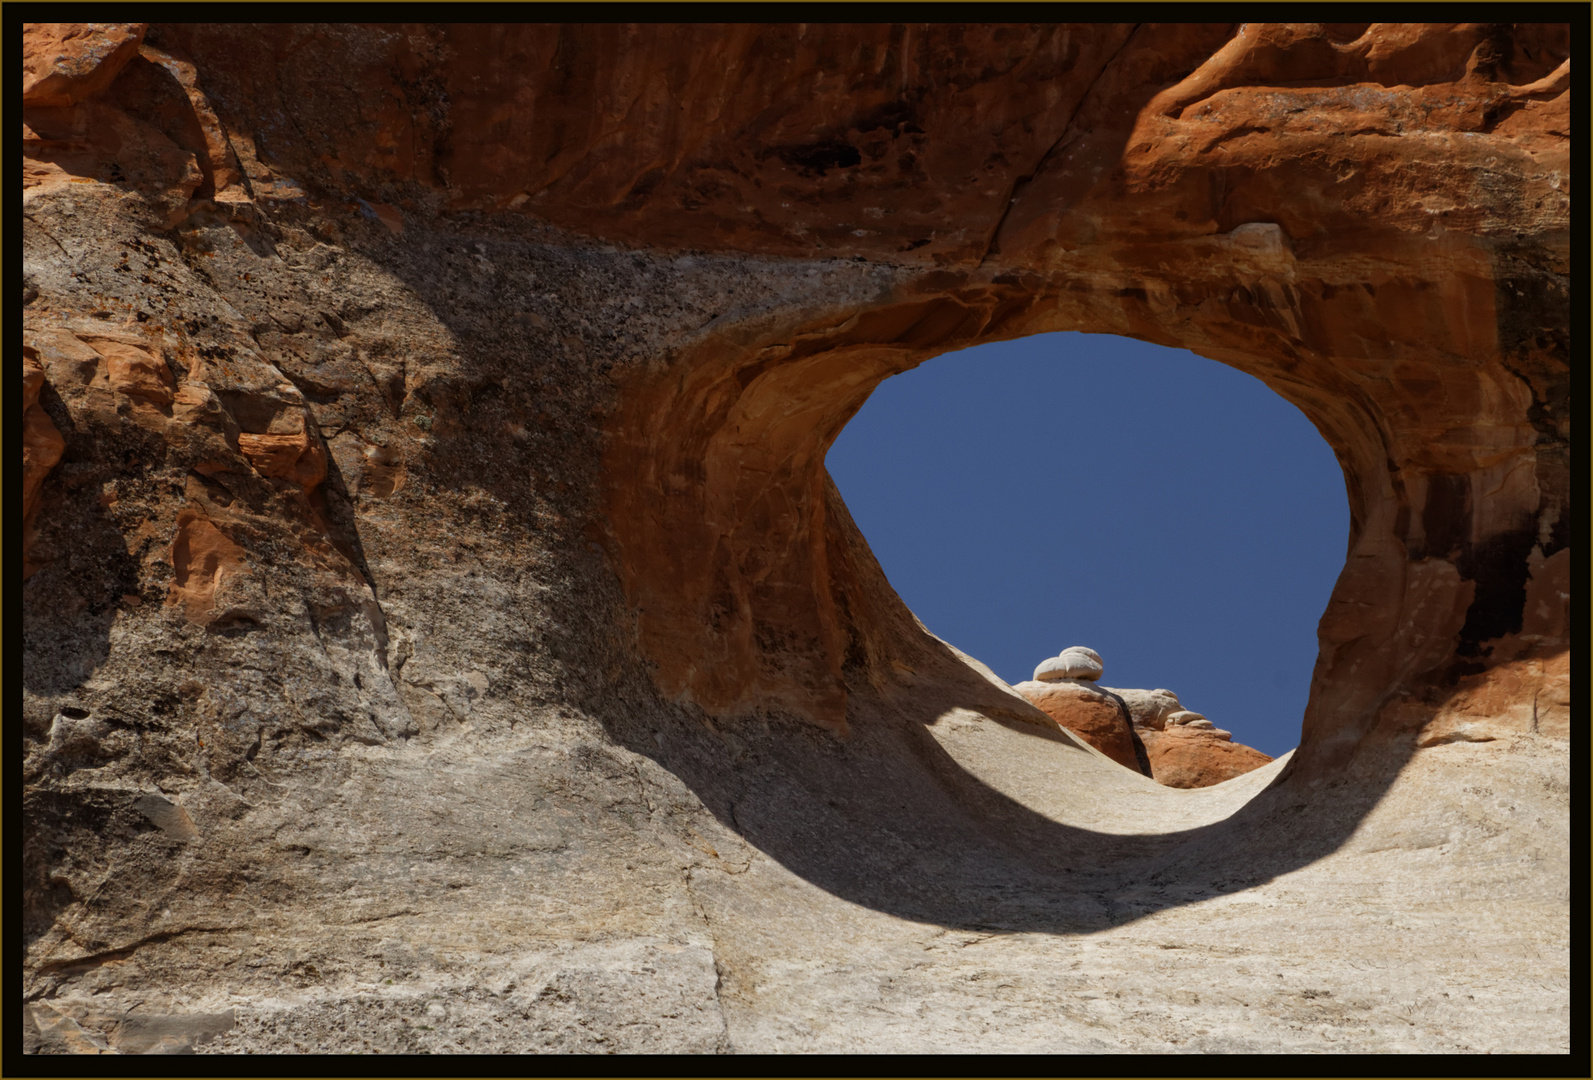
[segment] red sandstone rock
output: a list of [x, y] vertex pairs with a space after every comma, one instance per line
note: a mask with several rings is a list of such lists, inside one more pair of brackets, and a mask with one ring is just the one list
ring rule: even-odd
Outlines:
[[228, 580], [245, 570], [246, 560], [244, 551], [198, 511], [186, 508], [177, 517], [177, 530], [170, 549], [171, 563], [174, 573], [167, 600], [168, 606], [180, 607], [188, 620], [202, 625], [211, 621], [215, 613], [217, 594]]
[[1571, 706], [1571, 684], [1569, 652], [1512, 661], [1460, 680], [1456, 691], [1435, 714], [1429, 709], [1419, 719], [1418, 746], [1427, 747], [1459, 742], [1490, 742], [1526, 732], [1564, 738], [1570, 736]]
[[1154, 780], [1167, 786], [1181, 788], [1207, 787], [1244, 774], [1272, 761], [1271, 757], [1253, 748], [1233, 742], [1213, 730], [1170, 725], [1163, 731], [1140, 729], [1138, 733], [1144, 745]]
[[175, 223], [186, 211], [189, 201], [205, 180], [194, 154], [173, 141], [167, 134], [104, 101], [90, 100], [70, 108], [25, 108], [23, 147], [23, 188], [90, 179], [126, 185], [142, 193], [160, 214], [162, 226]]
[[190, 382], [180, 387], [175, 391], [172, 402], [173, 418], [180, 423], [194, 425], [219, 426], [223, 410], [219, 400], [207, 386]]
[[1120, 702], [1110, 695], [1078, 681], [1062, 680], [1049, 682], [1022, 682], [1013, 687], [1054, 720], [1119, 764], [1137, 772], [1142, 770], [1135, 751], [1133, 730]]
[[165, 361], [147, 349], [119, 341], [91, 337], [81, 339], [106, 359], [109, 385], [115, 392], [159, 408], [171, 405], [174, 395], [174, 376]]
[[223, 128], [198, 83], [198, 75], [193, 63], [180, 56], [144, 43], [117, 85], [142, 105], [140, 116], [154, 127], [169, 134], [173, 141], [194, 155], [203, 179], [195, 195], [221, 202], [248, 202], [248, 197], [239, 187], [244, 172]]
[[24, 106], [70, 106], [108, 87], [128, 61], [137, 55], [147, 24], [89, 23], [35, 23], [23, 25], [23, 76], [22, 99]]
[[[1157, 715], [1149, 725], [1134, 724], [1119, 691], [1106, 690], [1078, 680], [1063, 680], [1052, 682], [1026, 681], [1013, 687], [1052, 719], [1118, 763], [1172, 787], [1189, 788], [1209, 786], [1238, 776], [1274, 760], [1258, 750], [1231, 741], [1231, 736], [1202, 718], [1195, 725], [1167, 723]], [[1145, 691], [1128, 691], [1146, 697]], [[1136, 743], [1145, 756], [1142, 761]], [[1165, 729], [1154, 726], [1164, 722]]]
[[306, 429], [294, 434], [259, 434], [241, 433], [238, 437], [239, 449], [257, 471], [265, 476], [292, 481], [308, 491], [317, 486], [326, 476], [326, 459], [318, 441]]

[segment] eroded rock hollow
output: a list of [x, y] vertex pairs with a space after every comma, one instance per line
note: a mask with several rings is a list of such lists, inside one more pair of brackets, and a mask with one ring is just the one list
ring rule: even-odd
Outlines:
[[[1565, 25], [419, 26], [33, 24], [24, 31], [24, 460], [25, 1020], [33, 1049], [541, 1049], [1564, 1050], [1568, 1045], [1570, 32]], [[1353, 520], [1295, 753], [1200, 791], [1167, 790], [1078, 743], [978, 664], [927, 633], [891, 590], [822, 466], [830, 442], [881, 381], [949, 349], [1056, 329], [1116, 333], [1189, 349], [1253, 374], [1308, 415], [1343, 463]]]

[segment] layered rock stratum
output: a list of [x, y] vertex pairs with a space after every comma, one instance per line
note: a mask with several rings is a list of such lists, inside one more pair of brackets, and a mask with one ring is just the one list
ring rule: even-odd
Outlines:
[[[23, 940], [24, 1046], [36, 1050], [1568, 1051], [1569, 1045], [1569, 27], [1522, 24], [299, 26], [86, 24], [24, 27], [23, 480]], [[1104, 758], [917, 623], [888, 585], [822, 467], [827, 445], [880, 381], [949, 349], [1056, 329], [1116, 333], [1190, 349], [1253, 374], [1308, 415], [1343, 463], [1351, 515], [1345, 565], [1325, 614], [1299, 749], [1236, 780], [1172, 790]]]

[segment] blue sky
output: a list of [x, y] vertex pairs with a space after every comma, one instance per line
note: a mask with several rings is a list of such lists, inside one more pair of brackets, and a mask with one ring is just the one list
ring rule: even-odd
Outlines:
[[1104, 656], [1104, 686], [1168, 689], [1241, 741], [1275, 756], [1297, 745], [1316, 650], [1315, 630], [1345, 556], [1349, 519], [1343, 476], [1329, 447], [1302, 413], [1250, 375], [1190, 353], [1114, 336], [1057, 332], [943, 355], [882, 384], [833, 445], [826, 462], [853, 515], [898, 593], [934, 633], [991, 666], [1008, 683], [1029, 678], [1036, 663], [1070, 645], [1089, 645]]

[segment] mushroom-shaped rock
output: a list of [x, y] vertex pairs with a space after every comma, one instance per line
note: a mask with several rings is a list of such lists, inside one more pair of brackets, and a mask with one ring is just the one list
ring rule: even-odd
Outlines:
[[1051, 682], [1066, 679], [1080, 679], [1094, 681], [1102, 675], [1103, 663], [1099, 654], [1092, 649], [1081, 646], [1072, 646], [1062, 650], [1058, 656], [1042, 661], [1034, 671], [1034, 681]]

